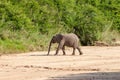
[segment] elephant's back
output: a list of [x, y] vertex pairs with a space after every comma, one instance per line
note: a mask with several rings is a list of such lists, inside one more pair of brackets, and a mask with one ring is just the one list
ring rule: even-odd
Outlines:
[[79, 39], [77, 35], [73, 33], [68, 33], [70, 34], [65, 34], [65, 38], [66, 36], [67, 38], [73, 40], [71, 41], [75, 41], [78, 40], [79, 42]]
[[68, 34], [65, 34], [64, 36], [66, 41], [66, 45], [69, 46], [73, 46], [75, 44], [79, 44], [79, 38], [77, 37], [78, 36], [72, 33]]

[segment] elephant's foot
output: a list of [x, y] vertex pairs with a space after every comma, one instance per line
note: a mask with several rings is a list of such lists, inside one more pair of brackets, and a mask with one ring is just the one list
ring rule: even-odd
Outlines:
[[82, 51], [79, 55], [83, 55]]
[[58, 54], [53, 54], [56, 55]]
[[75, 53], [72, 53], [72, 55], [75, 55]]
[[62, 54], [65, 55], [67, 54]]

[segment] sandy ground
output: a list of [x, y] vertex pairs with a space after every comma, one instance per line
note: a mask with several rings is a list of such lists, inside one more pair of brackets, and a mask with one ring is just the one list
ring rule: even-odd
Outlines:
[[71, 57], [72, 49], [70, 49], [66, 50], [67, 55], [63, 56], [61, 51], [58, 53], [60, 54], [56, 56], [52, 55], [56, 52], [52, 50], [49, 56], [46, 56], [47, 51], [41, 52], [32, 52], [24, 54], [3, 55], [1, 56], [0, 57], [0, 80], [120, 80], [120, 46], [116, 47], [91, 47], [87, 46], [89, 47], [81, 47], [81, 51], [82, 50], [84, 54], [82, 55], [78, 55], [78, 51], [76, 49], [76, 55]]

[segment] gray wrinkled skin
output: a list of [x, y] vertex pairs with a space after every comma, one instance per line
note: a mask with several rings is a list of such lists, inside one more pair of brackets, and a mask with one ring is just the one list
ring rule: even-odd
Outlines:
[[56, 51], [55, 55], [57, 55], [59, 51], [59, 49], [62, 49], [63, 53], [63, 55], [66, 55], [65, 50], [65, 46], [72, 47], [73, 48], [73, 52], [72, 55], [75, 55], [75, 49], [77, 49], [78, 50], [80, 55], [82, 55], [83, 54], [80, 49], [79, 46], [79, 38], [77, 37], [78, 36], [72, 33], [69, 34], [57, 34], [54, 36], [52, 38], [50, 42], [48, 50], [48, 54], [46, 55], [49, 55], [50, 50], [52, 42], [53, 43], [58, 43], [58, 47]]

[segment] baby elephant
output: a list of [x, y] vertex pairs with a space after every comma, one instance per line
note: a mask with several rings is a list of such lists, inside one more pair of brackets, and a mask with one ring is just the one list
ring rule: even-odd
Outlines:
[[46, 55], [49, 55], [50, 50], [52, 42], [53, 43], [58, 43], [59, 44], [57, 49], [55, 55], [57, 55], [59, 51], [59, 49], [62, 49], [63, 53], [63, 55], [66, 55], [65, 50], [65, 46], [72, 47], [73, 48], [73, 52], [72, 55], [75, 55], [75, 49], [78, 49], [80, 55], [82, 55], [83, 54], [80, 49], [79, 46], [79, 38], [77, 37], [78, 36], [72, 33], [69, 34], [57, 34], [54, 36], [52, 38], [49, 45], [48, 54]]

